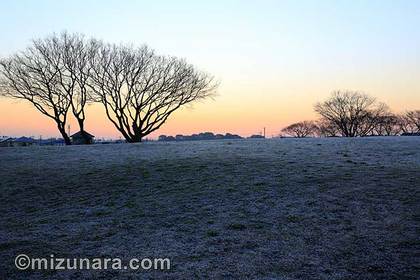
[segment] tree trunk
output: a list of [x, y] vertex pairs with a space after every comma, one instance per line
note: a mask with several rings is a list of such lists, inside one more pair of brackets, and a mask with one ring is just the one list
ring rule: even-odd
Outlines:
[[84, 132], [84, 119], [77, 118], [78, 124], [79, 124], [79, 128], [81, 132]]
[[142, 142], [142, 136], [138, 135], [133, 136], [135, 137], [130, 138], [130, 141], [128, 142], [133, 143], [137, 143]]
[[68, 135], [65, 130], [65, 125], [60, 123], [57, 124], [58, 129], [60, 132], [64, 140], [66, 146], [67, 145], [71, 145], [71, 141], [69, 136]]

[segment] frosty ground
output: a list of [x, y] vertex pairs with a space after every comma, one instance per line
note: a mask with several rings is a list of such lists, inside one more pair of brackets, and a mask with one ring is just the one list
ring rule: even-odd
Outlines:
[[[209, 278], [246, 279], [415, 279], [420, 273], [419, 211], [420, 185], [420, 137], [388, 137], [390, 138], [245, 140], [126, 144], [58, 147], [0, 148], [0, 279], [103, 279], [168, 278], [181, 279]], [[21, 253], [36, 257], [56, 256], [67, 257], [119, 257], [124, 259], [150, 257], [166, 257], [172, 260], [170, 272], [118, 271], [60, 271], [22, 272], [14, 268], [14, 257]]]

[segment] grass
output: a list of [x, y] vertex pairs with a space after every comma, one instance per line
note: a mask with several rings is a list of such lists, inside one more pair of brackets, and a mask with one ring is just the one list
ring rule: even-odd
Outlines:
[[[420, 140], [417, 136], [355, 139], [303, 139], [207, 141], [172, 143], [146, 143], [131, 145], [99, 145], [89, 146], [0, 148], [0, 279], [77, 279], [161, 278], [308, 279], [416, 279], [420, 269], [416, 261], [419, 249], [418, 229], [420, 222], [418, 213], [420, 177]], [[49, 256], [88, 257], [98, 256], [131, 258], [152, 257], [171, 258], [173, 269], [168, 272], [108, 271], [89, 271], [23, 272], [13, 268], [14, 257], [22, 252], [35, 257]]]

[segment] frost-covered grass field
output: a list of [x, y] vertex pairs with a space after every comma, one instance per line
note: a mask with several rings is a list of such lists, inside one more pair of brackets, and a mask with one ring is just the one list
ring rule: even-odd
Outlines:
[[[0, 279], [71, 279], [164, 278], [193, 279], [198, 278], [319, 279], [415, 279], [420, 273], [419, 211], [420, 189], [420, 137], [392, 137], [353, 139], [298, 139], [215, 141], [55, 147], [0, 148]], [[52, 255], [63, 257], [120, 257], [124, 259], [148, 257], [169, 257], [173, 263], [170, 272], [102, 271], [58, 271], [22, 272], [14, 268], [14, 258], [22, 252], [37, 258]]]

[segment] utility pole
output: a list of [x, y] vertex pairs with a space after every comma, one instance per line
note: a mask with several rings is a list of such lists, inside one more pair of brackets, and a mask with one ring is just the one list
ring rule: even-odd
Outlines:
[[70, 123], [67, 128], [68, 128], [68, 136], [72, 135], [71, 134], [71, 130]]
[[265, 139], [266, 133], [266, 128], [264, 126], [263, 131], [263, 135]]

